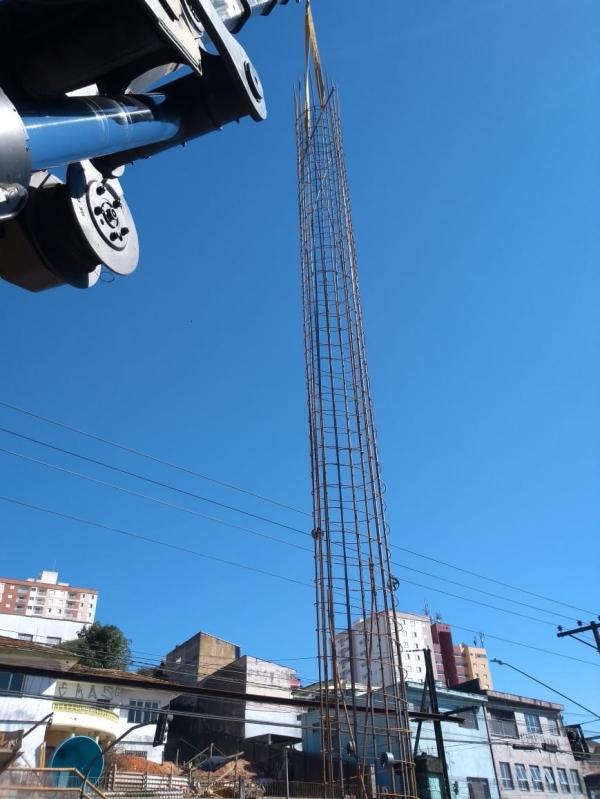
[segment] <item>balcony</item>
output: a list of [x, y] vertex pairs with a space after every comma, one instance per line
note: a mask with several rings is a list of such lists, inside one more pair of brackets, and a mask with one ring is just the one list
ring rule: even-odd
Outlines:
[[106, 734], [112, 737], [116, 737], [119, 723], [119, 715], [105, 708], [60, 701], [53, 701], [52, 710], [54, 714], [52, 724], [52, 729], [76, 729]]

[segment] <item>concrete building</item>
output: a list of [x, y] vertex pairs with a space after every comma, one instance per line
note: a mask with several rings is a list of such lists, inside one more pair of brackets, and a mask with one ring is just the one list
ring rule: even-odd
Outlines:
[[[102, 748], [136, 724], [145, 721], [154, 722], [157, 709], [164, 707], [178, 694], [177, 687], [163, 681], [137, 675], [133, 673], [89, 668], [78, 665], [76, 657], [57, 648], [0, 637], [0, 664], [11, 670], [0, 670], [0, 731], [32, 730], [23, 740], [20, 757], [15, 765], [43, 767], [49, 765], [53, 751], [65, 740], [73, 735], [83, 735], [93, 738]], [[155, 723], [134, 732], [120, 744], [124, 750], [162, 763], [164, 747], [153, 747]], [[153, 688], [114, 685], [119, 676], [129, 683], [153, 682]], [[34, 671], [37, 667], [49, 676], [26, 676], [23, 671]], [[108, 673], [111, 679], [110, 685], [104, 681]], [[55, 677], [47, 673], [57, 671]], [[45, 719], [44, 723], [34, 726]]]
[[71, 586], [67, 583], [58, 581], [58, 572], [42, 571], [37, 579], [31, 578], [25, 579], [0, 577], [0, 635], [46, 644], [59, 644], [63, 641], [75, 639], [79, 630], [94, 621], [98, 596], [98, 590]]
[[[441, 687], [438, 691], [439, 711], [444, 712], [468, 706], [474, 709], [460, 713], [460, 723], [447, 721], [441, 723], [452, 791], [456, 799], [500, 799], [484, 712], [488, 699], [482, 693], [470, 695]], [[420, 798], [444, 796], [439, 774], [419, 770], [419, 764], [425, 759], [435, 759], [436, 749], [433, 724], [428, 721], [422, 724], [417, 755], [417, 779]], [[320, 748], [319, 710], [311, 710], [302, 716], [303, 751], [318, 753]], [[374, 751], [370, 752], [378, 786], [382, 789], [389, 788], [387, 769], [381, 767], [380, 756], [387, 748], [386, 738], [383, 734]], [[406, 685], [407, 699], [411, 710], [420, 710], [424, 685], [408, 681]], [[349, 736], [347, 728], [342, 730], [342, 752], [346, 751]], [[418, 724], [411, 720], [411, 730], [414, 738]], [[363, 743], [359, 740], [356, 744], [361, 751]]]
[[[480, 693], [487, 698], [486, 714], [491, 746], [501, 797], [519, 799], [533, 793], [572, 794], [575, 799], [585, 796], [584, 777], [580, 761], [575, 758], [561, 717], [562, 705], [520, 696], [480, 689]], [[459, 686], [460, 690], [470, 691], [477, 690], [477, 680]]]
[[[212, 744], [227, 755], [243, 750], [249, 742], [283, 743], [287, 745], [295, 745], [301, 741], [297, 709], [284, 705], [263, 704], [259, 701], [233, 700], [229, 698], [180, 696], [172, 705], [175, 710], [192, 711], [196, 716], [176, 716], [169, 731], [169, 751], [174, 758], [175, 750], [179, 750], [179, 760], [183, 762]], [[250, 656], [242, 656], [207, 677], [199, 683], [199, 687], [272, 697], [280, 697], [283, 702], [291, 697], [299, 682], [293, 669]]]
[[196, 685], [206, 677], [224, 667], [240, 657], [240, 650], [239, 646], [210, 635], [204, 632], [198, 632], [196, 635], [176, 647], [165, 656], [161, 669], [169, 680], [188, 685]]
[[[439, 621], [432, 624], [429, 616], [413, 614], [398, 610], [390, 615], [401, 649], [402, 666], [398, 662], [396, 647], [388, 652], [386, 641], [382, 642], [386, 651], [381, 653], [382, 666], [380, 662], [379, 637], [377, 633], [377, 616], [355, 622], [350, 633], [345, 631], [338, 634], [336, 640], [342, 680], [365, 685], [370, 674], [373, 686], [389, 685], [398, 680], [401, 666], [407, 681], [423, 682], [425, 678], [425, 666], [423, 660], [422, 649], [432, 650], [436, 680], [443, 686], [450, 687], [476, 678], [480, 679], [482, 687], [489, 689], [493, 688], [486, 650], [464, 644], [454, 645], [450, 626]], [[367, 662], [368, 640], [372, 635], [372, 653], [370, 669]], [[380, 625], [384, 614], [379, 614]]]
[[431, 631], [435, 664], [438, 680], [444, 685], [450, 687], [478, 678], [483, 688], [488, 689], [493, 689], [490, 666], [485, 648], [465, 645], [464, 643], [454, 645], [450, 625], [437, 621], [431, 625]]
[[454, 647], [454, 656], [458, 678], [456, 684], [469, 681], [478, 678], [482, 688], [492, 690], [493, 686], [490, 667], [486, 651], [484, 648], [460, 644]]
[[[342, 680], [366, 685], [369, 675], [374, 686], [391, 685], [399, 679], [400, 669], [403, 668], [406, 679], [421, 682], [425, 679], [425, 666], [421, 649], [433, 649], [429, 617], [397, 611], [390, 613], [391, 622], [401, 646], [402, 656], [402, 665], [398, 661], [396, 646], [390, 652], [387, 647], [387, 639], [380, 640], [376, 630], [385, 620], [384, 613], [355, 622], [350, 633], [345, 631], [338, 634], [336, 638]], [[368, 643], [370, 639], [372, 645], [371, 666], [367, 660]], [[385, 651], [380, 652], [380, 643], [384, 646]]]

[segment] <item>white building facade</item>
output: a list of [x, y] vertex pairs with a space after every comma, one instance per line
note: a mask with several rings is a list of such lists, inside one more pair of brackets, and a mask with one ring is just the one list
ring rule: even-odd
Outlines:
[[[354, 622], [351, 632], [344, 631], [335, 637], [342, 680], [366, 685], [369, 678], [373, 686], [388, 686], [399, 680], [401, 668], [405, 679], [415, 682], [425, 682], [425, 664], [422, 649], [433, 649], [430, 617], [407, 613], [399, 610], [390, 612], [391, 628], [400, 644], [402, 663], [398, 662], [397, 648], [392, 645], [392, 652], [388, 650], [387, 637], [379, 638], [378, 628], [384, 630], [385, 618], [384, 613]], [[371, 654], [368, 658], [369, 647]]]
[[[153, 747], [157, 711], [167, 705], [177, 694], [169, 683], [161, 688], [161, 681], [148, 678], [138, 678], [142, 683], [155, 682], [157, 686], [151, 688], [134, 686], [122, 687], [104, 682], [101, 669], [88, 669], [76, 665], [76, 658], [57, 649], [32, 645], [30, 649], [19, 650], [17, 643], [6, 639], [0, 640], [0, 659], [6, 670], [0, 670], [0, 731], [22, 731], [29, 734], [24, 737], [20, 757], [16, 764], [31, 767], [50, 766], [53, 751], [65, 740], [75, 735], [84, 735], [92, 738], [103, 748], [138, 723], [150, 722], [149, 726], [134, 731], [122, 744], [123, 749], [157, 762], [162, 762], [164, 746]], [[20, 671], [32, 666], [61, 672], [55, 676], [27, 676]], [[137, 675], [127, 672], [120, 673], [110, 670], [112, 680], [122, 674], [123, 682], [135, 680]]]

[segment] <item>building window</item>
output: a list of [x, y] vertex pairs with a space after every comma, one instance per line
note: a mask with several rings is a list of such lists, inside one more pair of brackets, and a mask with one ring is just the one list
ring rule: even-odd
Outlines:
[[571, 792], [568, 778], [567, 774], [566, 769], [562, 768], [557, 768], [557, 770], [561, 791], [561, 792], [565, 793], [569, 793]]
[[500, 762], [500, 769], [503, 789], [510, 790], [514, 790], [514, 784], [511, 771], [510, 764], [507, 762]]
[[43, 609], [41, 606], [37, 606], [35, 607], [34, 608], [34, 612], [37, 613], [42, 613]]
[[18, 640], [27, 641], [33, 642], [33, 635], [24, 633], [18, 633]]
[[128, 723], [134, 723], [132, 724], [153, 722], [157, 720], [158, 714], [152, 710], [158, 710], [158, 702], [154, 702], [137, 700], [130, 700], [128, 715]]
[[490, 731], [492, 735], [515, 738], [519, 738], [514, 712], [501, 710], [489, 710], [490, 720]]
[[571, 782], [573, 786], [575, 793], [583, 793], [583, 791], [580, 776], [578, 771], [572, 768], [570, 771], [571, 778]]
[[18, 593], [23, 594], [29, 593], [28, 592], [28, 588], [24, 587], [25, 586], [20, 586], [18, 589]]
[[479, 729], [477, 715], [476, 711], [472, 710], [456, 714], [455, 713], [456, 717], [463, 720], [462, 726], [469, 729]]
[[15, 674], [6, 672], [2, 672], [0, 675], [0, 695], [7, 696], [13, 694], [22, 694], [25, 676], [21, 674]]
[[535, 714], [529, 714], [524, 714], [526, 727], [528, 733], [541, 733], [541, 725], [539, 716]]
[[469, 795], [469, 799], [491, 799], [488, 780], [484, 778], [467, 777], [467, 783]]
[[547, 720], [547, 724], [550, 734], [557, 736], [561, 734], [557, 718], [553, 717], [549, 717]]
[[557, 787], [554, 775], [551, 767], [544, 767], [543, 771], [544, 771], [545, 784], [548, 791], [556, 793], [557, 791]]
[[420, 667], [416, 667], [416, 672], [418, 673], [422, 673], [422, 668]]
[[417, 634], [416, 632], [412, 632], [411, 635], [413, 638], [417, 638]]
[[544, 787], [542, 779], [540, 770], [538, 766], [530, 766], [530, 769], [534, 791], [543, 791]]
[[529, 783], [526, 770], [524, 764], [515, 764], [515, 769], [519, 790], [524, 791], [529, 791], [530, 789]]
[[46, 643], [49, 645], [57, 645], [61, 644], [62, 640], [60, 637], [56, 637], [48, 636], [46, 639]]

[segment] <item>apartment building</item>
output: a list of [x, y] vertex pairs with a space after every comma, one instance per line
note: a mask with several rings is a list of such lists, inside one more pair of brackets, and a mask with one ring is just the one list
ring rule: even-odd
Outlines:
[[[489, 662], [485, 649], [464, 644], [454, 645], [450, 626], [439, 621], [432, 624], [429, 616], [408, 613], [400, 610], [390, 613], [392, 628], [401, 646], [401, 667], [398, 661], [397, 647], [392, 646], [390, 652], [386, 637], [380, 642], [378, 630], [385, 631], [384, 614], [360, 620], [354, 623], [351, 631], [342, 631], [335, 637], [342, 680], [365, 685], [369, 678], [374, 686], [389, 685], [400, 678], [400, 668], [408, 681], [425, 682], [425, 666], [422, 649], [431, 649], [436, 679], [443, 687], [450, 687], [478, 678], [483, 689], [493, 689]], [[371, 650], [370, 667], [365, 653]]]
[[451, 687], [471, 680], [476, 678], [480, 680], [481, 688], [493, 690], [490, 666], [486, 651], [483, 647], [470, 646], [463, 643], [454, 646], [450, 625], [437, 621], [431, 625], [431, 632], [435, 664], [437, 672], [437, 679], [445, 686]]
[[493, 688], [490, 666], [486, 651], [484, 648], [460, 644], [454, 647], [454, 657], [456, 665], [457, 677], [457, 683], [465, 682], [474, 679], [479, 679], [482, 688], [492, 690]]
[[50, 571], [42, 571], [37, 579], [31, 578], [27, 579], [0, 577], [0, 635], [47, 644], [58, 644], [65, 640], [75, 639], [79, 630], [94, 621], [98, 597], [98, 590], [72, 586], [65, 582], [58, 582], [58, 572]]
[[491, 746], [501, 797], [518, 799], [532, 793], [572, 794], [574, 799], [585, 796], [586, 791], [581, 763], [572, 750], [567, 729], [563, 725], [561, 713], [564, 709], [562, 705], [541, 700], [488, 690], [478, 690], [474, 682], [458, 686], [461, 691], [476, 691], [487, 697], [485, 711]]
[[[390, 685], [400, 678], [400, 671], [402, 667], [406, 679], [423, 683], [425, 676], [425, 666], [422, 649], [434, 649], [428, 616], [412, 614], [397, 610], [389, 614], [392, 628], [401, 646], [402, 665], [398, 661], [398, 655], [396, 646], [389, 647], [387, 637], [379, 638], [379, 632], [387, 629], [384, 612], [366, 619], [360, 619], [354, 623], [351, 631], [344, 631], [335, 636], [342, 680], [365, 685], [370, 677], [373, 686]], [[367, 659], [367, 652], [371, 653]]]

